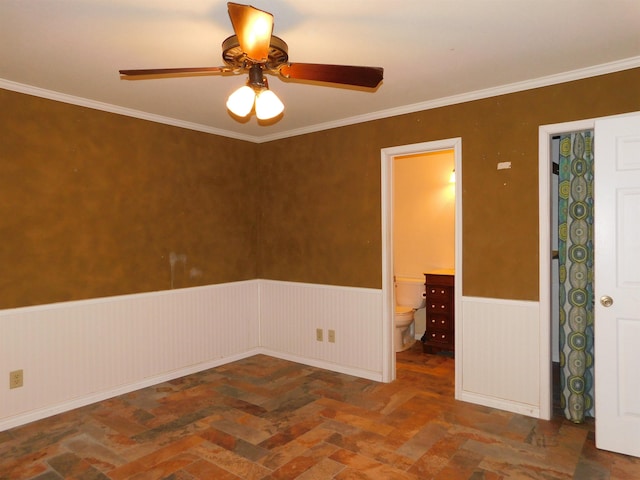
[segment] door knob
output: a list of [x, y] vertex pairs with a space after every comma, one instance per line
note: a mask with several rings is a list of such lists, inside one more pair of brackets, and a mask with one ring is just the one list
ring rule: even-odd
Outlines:
[[606, 295], [605, 295], [600, 298], [600, 303], [605, 307], [609, 307], [613, 304], [613, 300], [610, 296]]

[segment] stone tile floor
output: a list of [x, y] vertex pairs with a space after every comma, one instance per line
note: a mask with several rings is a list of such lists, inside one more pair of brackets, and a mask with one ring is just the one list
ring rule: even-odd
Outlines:
[[449, 479], [534, 479], [623, 480], [640, 479], [640, 459], [598, 450], [594, 446], [594, 422], [577, 426], [561, 418], [545, 421], [453, 400], [454, 359], [444, 356], [423, 354], [420, 345], [397, 356], [397, 381], [383, 384], [260, 355], [127, 394], [0, 433], [0, 479], [166, 480], [351, 479]]

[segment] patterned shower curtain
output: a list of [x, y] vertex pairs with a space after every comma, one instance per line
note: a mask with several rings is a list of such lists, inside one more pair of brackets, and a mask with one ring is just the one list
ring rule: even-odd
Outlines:
[[560, 356], [561, 404], [567, 419], [577, 423], [584, 421], [585, 416], [594, 416], [593, 366], [594, 312], [593, 281], [593, 130], [561, 135], [560, 144], [559, 175], [558, 244], [560, 287]]

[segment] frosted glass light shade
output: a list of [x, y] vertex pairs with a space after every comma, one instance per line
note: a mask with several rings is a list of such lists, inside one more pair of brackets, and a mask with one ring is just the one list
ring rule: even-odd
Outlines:
[[254, 91], [250, 86], [245, 85], [231, 94], [228, 99], [226, 105], [229, 110], [235, 115], [241, 117], [246, 117], [251, 112], [256, 96]]
[[284, 109], [284, 105], [276, 95], [271, 90], [262, 90], [257, 94], [255, 102], [255, 109], [257, 118], [261, 120], [265, 120], [273, 118], [279, 115]]

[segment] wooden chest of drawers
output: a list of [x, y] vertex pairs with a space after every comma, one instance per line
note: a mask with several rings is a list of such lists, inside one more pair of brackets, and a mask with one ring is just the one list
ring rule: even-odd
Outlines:
[[426, 301], [426, 329], [422, 339], [424, 353], [436, 353], [440, 351], [454, 351], [455, 340], [454, 323], [454, 270], [438, 270], [431, 272], [425, 273]]

